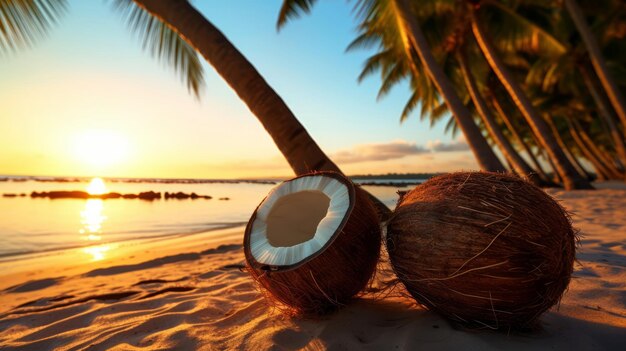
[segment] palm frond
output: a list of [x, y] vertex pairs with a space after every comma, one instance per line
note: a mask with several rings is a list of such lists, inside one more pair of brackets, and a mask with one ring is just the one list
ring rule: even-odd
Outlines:
[[46, 35], [49, 29], [65, 11], [67, 7], [66, 0], [0, 0], [0, 52], [7, 52], [33, 45], [38, 38]]
[[380, 38], [366, 31], [360, 35], [350, 43], [346, 49], [346, 52], [348, 52], [360, 49], [369, 49], [376, 46], [381, 47], [381, 42]]
[[385, 50], [377, 53], [368, 58], [365, 62], [362, 71], [359, 76], [357, 80], [360, 83], [366, 78], [378, 71], [381, 70], [384, 65], [388, 65], [389, 59], [393, 59], [393, 53], [389, 50]]
[[310, 13], [312, 7], [316, 2], [318, 0], [284, 0], [280, 10], [278, 19], [277, 24], [277, 29], [280, 30], [290, 19], [294, 19], [300, 17], [302, 13], [306, 14]]
[[545, 77], [546, 72], [553, 64], [553, 60], [545, 58], [541, 58], [534, 61], [532, 65], [528, 70], [526, 76], [525, 83], [528, 85], [542, 85]]
[[459, 132], [459, 128], [454, 117], [450, 116], [445, 126], [444, 131], [446, 133], [450, 133], [453, 137], [457, 136]]
[[499, 48], [504, 51], [520, 51], [547, 56], [559, 56], [565, 53], [567, 50], [566, 46], [542, 27], [517, 13], [508, 7], [496, 1], [490, 1], [490, 6], [481, 11], [483, 15], [482, 20], [489, 24], [490, 32], [494, 41]]
[[431, 112], [431, 118], [434, 120], [438, 120], [444, 117], [445, 115], [450, 113], [450, 112], [446, 103], [442, 101], [439, 104], [433, 108]]
[[416, 108], [421, 99], [419, 95], [417, 93], [413, 92], [412, 94], [405, 105], [401, 114], [400, 121], [402, 123], [408, 119], [413, 110]]
[[386, 66], [391, 68], [384, 70], [383, 71], [382, 83], [377, 96], [377, 100], [380, 100], [386, 96], [391, 90], [394, 86], [400, 82], [407, 76], [408, 72], [403, 66], [401, 62], [397, 62], [391, 66]]
[[131, 30], [137, 34], [142, 44], [142, 48], [149, 51], [154, 57], [172, 67], [186, 85], [189, 91], [199, 98], [204, 84], [204, 73], [199, 56], [195, 49], [166, 24], [143, 9], [130, 0], [113, 0], [113, 4], [115, 9], [120, 11], [126, 19]]
[[522, 70], [529, 70], [531, 63], [530, 65], [529, 59], [518, 53], [514, 52], [502, 52], [501, 57], [502, 61], [508, 66], [515, 69]]
[[432, 16], [436, 15], [438, 16], [447, 15], [455, 11], [455, 10], [458, 5], [458, 0], [420, 0], [418, 6], [413, 7], [417, 15], [423, 18]]
[[[432, 108], [436, 102], [432, 90], [428, 90], [423, 98], [421, 102], [420, 119], [421, 120], [423, 120], [427, 118], [427, 117], [431, 117], [430, 110], [431, 112]], [[432, 122], [432, 120], [434, 119], [430, 118]]]

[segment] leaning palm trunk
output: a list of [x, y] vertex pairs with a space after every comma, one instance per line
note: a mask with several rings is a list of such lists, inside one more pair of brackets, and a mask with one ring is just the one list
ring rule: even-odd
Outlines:
[[582, 171], [582, 172], [589, 181], [593, 181], [594, 179], [593, 175], [589, 173], [585, 167], [582, 164], [570, 145], [562, 139], [564, 144], [565, 150], [567, 150], [568, 154], [572, 155], [574, 162], [577, 167], [578, 170]]
[[593, 188], [587, 180], [578, 173], [563, 151], [559, 146], [546, 123], [535, 110], [531, 103], [499, 57], [495, 49], [478, 23], [475, 15], [472, 15], [472, 29], [475, 37], [486, 59], [509, 94], [522, 113], [536, 136], [544, 147], [550, 158], [554, 161], [557, 173], [561, 176], [565, 189], [591, 189]]
[[563, 180], [558, 172], [554, 162], [549, 156], [545, 150], [541, 145], [536, 135], [530, 130], [529, 134], [533, 140], [537, 148], [537, 155], [542, 157], [543, 159], [547, 161], [550, 166], [552, 170], [553, 178], [552, 176], [552, 181], [557, 184], [563, 184]]
[[609, 155], [605, 152], [599, 149], [588, 134], [580, 125], [577, 121], [574, 121], [574, 124], [577, 131], [582, 140], [592, 153], [596, 155], [610, 173], [610, 175], [616, 179], [624, 178], [623, 176], [615, 164], [615, 160]]
[[[186, 0], [133, 0], [136, 4], [164, 22], [181, 36], [205, 58], [231, 87], [257, 118], [269, 134], [295, 173], [300, 175], [313, 171], [329, 171], [342, 172], [319, 147], [284, 102], [253, 66], [221, 32]], [[390, 213], [389, 209], [377, 199], [371, 195], [383, 217], [387, 217]]]
[[553, 177], [552, 180], [555, 184], [563, 184], [563, 181], [560, 175], [557, 171], [555, 164], [552, 159], [548, 156], [544, 149], [538, 149], [538, 150], [541, 156], [542, 157], [547, 161], [551, 168]]
[[508, 115], [504, 110], [495, 96], [491, 94], [491, 101], [495, 109], [498, 113], [503, 122], [504, 122], [516, 141], [524, 150], [533, 163], [538, 174], [545, 183], [551, 183], [552, 181], [543, 168], [535, 155], [532, 151], [529, 145], [524, 141], [522, 137], [517, 130], [513, 125]]
[[581, 67], [581, 73], [586, 86], [591, 94], [598, 108], [600, 117], [602, 118], [606, 125], [622, 165], [626, 168], [626, 143], [616, 124], [610, 111], [610, 108], [605, 96], [598, 89], [593, 78], [587, 68], [588, 67]]
[[617, 85], [613, 79], [609, 71], [597, 41], [586, 22], [582, 12], [575, 0], [564, 0], [564, 4], [582, 38], [589, 53], [590, 58], [596, 73], [624, 128], [624, 132], [626, 135], [626, 101], [622, 95]]
[[403, 33], [403, 40], [405, 43], [405, 49], [413, 47], [419, 56], [425, 70], [430, 78], [437, 88], [455, 118], [479, 164], [480, 168], [484, 170], [498, 172], [505, 172], [506, 169], [497, 157], [476, 125], [470, 112], [458, 96], [451, 83], [435, 59], [431, 52], [428, 44], [415, 18], [411, 13], [406, 0], [395, 0], [394, 3], [400, 28]]
[[595, 169], [599, 179], [602, 180], [611, 179], [615, 176], [610, 173], [612, 173], [605, 165], [596, 154], [594, 154], [587, 144], [583, 141], [581, 135], [580, 137], [579, 131], [571, 121], [567, 119], [570, 128], [569, 129], [571, 135], [574, 141], [587, 160], [591, 162]]
[[504, 135], [487, 106], [477, 86], [474, 78], [468, 66], [466, 54], [462, 46], [456, 56], [459, 63], [466, 87], [475, 106], [485, 125], [486, 129], [509, 163], [512, 170], [520, 176], [525, 177], [533, 183], [537, 185], [542, 185], [541, 180], [530, 166], [524, 161]]
[[545, 119], [557, 141], [557, 142], [576, 169], [579, 174], [589, 180], [589, 178], [587, 174], [578, 163], [574, 154], [570, 152], [562, 138], [560, 133], [556, 126], [552, 120], [548, 115]]
[[579, 129], [579, 133], [581, 137], [585, 143], [599, 158], [607, 167], [611, 172], [615, 179], [624, 179], [624, 172], [620, 170], [618, 161], [613, 155], [606, 151], [599, 148], [591, 138], [588, 133], [581, 129]]
[[570, 128], [570, 134], [576, 145], [586, 159], [592, 164], [596, 174], [598, 180], [608, 180], [610, 177], [606, 174], [608, 172], [595, 156], [588, 149], [580, 137], [577, 132]]

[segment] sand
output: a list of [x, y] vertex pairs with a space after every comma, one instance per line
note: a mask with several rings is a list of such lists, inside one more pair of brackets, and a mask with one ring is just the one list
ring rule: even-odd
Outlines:
[[[583, 233], [573, 280], [558, 309], [554, 308], [540, 318], [540, 329], [524, 332], [495, 332], [483, 330], [467, 330], [451, 324], [436, 314], [415, 305], [412, 300], [400, 297], [377, 299], [370, 292], [337, 313], [317, 321], [285, 316], [266, 302], [242, 267], [241, 228], [201, 234], [179, 241], [142, 243], [119, 249], [111, 258], [88, 264], [73, 265], [70, 260], [76, 253], [68, 252], [51, 259], [43, 270], [36, 257], [28, 264], [0, 267], [0, 349], [5, 350], [137, 350], [146, 349], [207, 350], [322, 349], [345, 350], [458, 350], [526, 350], [605, 350], [623, 349], [626, 344], [626, 189], [620, 184], [601, 184], [599, 190], [567, 192], [560, 190], [549, 191], [574, 213], [574, 223]], [[383, 275], [379, 279], [388, 280], [393, 277]]]

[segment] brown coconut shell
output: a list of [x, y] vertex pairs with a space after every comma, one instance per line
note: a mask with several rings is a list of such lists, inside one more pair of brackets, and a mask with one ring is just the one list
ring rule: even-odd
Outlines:
[[564, 208], [541, 189], [514, 175], [483, 172], [460, 172], [435, 177], [412, 190], [401, 199], [389, 223], [386, 242], [393, 269], [410, 294], [421, 304], [451, 319], [469, 326], [497, 329], [530, 327], [539, 315], [558, 303], [569, 283], [573, 268], [577, 239], [570, 218]]
[[350, 206], [342, 223], [331, 238], [322, 249], [297, 264], [288, 266], [270, 266], [258, 263], [250, 252], [250, 234], [258, 208], [254, 212], [247, 225], [244, 237], [244, 249], [248, 271], [269, 299], [285, 312], [310, 317], [327, 314], [341, 307], [366, 287], [373, 275], [379, 258], [381, 243], [381, 229], [379, 217], [373, 203], [365, 192], [341, 174], [333, 172], [316, 172], [294, 178], [288, 181], [314, 175], [321, 175], [339, 180], [349, 188]]

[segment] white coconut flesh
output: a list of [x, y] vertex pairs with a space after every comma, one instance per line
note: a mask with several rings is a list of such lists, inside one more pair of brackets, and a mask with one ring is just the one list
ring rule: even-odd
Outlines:
[[334, 178], [322, 175], [316, 175], [298, 178], [281, 184], [273, 189], [263, 202], [259, 206], [249, 236], [250, 253], [258, 263], [273, 266], [289, 266], [294, 265], [317, 253], [331, 240], [341, 225], [350, 207], [350, 193], [347, 185]]

